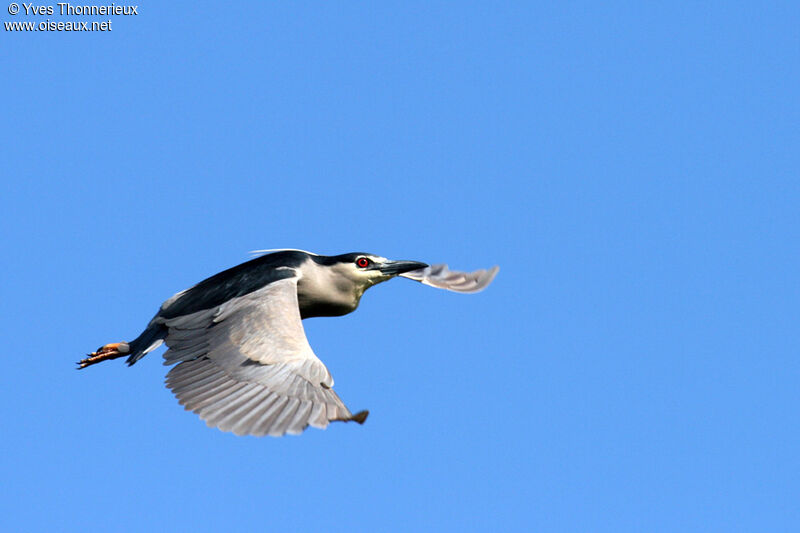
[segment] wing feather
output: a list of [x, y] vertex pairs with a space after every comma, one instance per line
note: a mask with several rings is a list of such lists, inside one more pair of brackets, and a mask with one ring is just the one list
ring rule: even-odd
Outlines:
[[416, 270], [400, 274], [400, 276], [434, 287], [462, 293], [475, 293], [484, 289], [492, 282], [499, 270], [499, 266], [495, 266], [490, 269], [482, 269], [471, 272], [465, 272], [450, 270], [446, 264], [436, 264], [423, 269]]
[[165, 365], [175, 365], [167, 375], [166, 383], [186, 409], [195, 412], [210, 426], [239, 434], [268, 435], [298, 434], [309, 425], [323, 429], [332, 421], [364, 420], [365, 413], [352, 414], [332, 389], [333, 379], [329, 371], [313, 352], [303, 330], [297, 298], [298, 276], [271, 282], [264, 288], [233, 299], [213, 309], [202, 310], [181, 316], [160, 319], [168, 331], [165, 341], [169, 349], [164, 355]]

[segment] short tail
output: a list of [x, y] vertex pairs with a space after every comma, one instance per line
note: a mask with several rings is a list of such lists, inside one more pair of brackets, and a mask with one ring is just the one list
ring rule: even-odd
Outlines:
[[135, 339], [127, 344], [130, 346], [130, 354], [126, 361], [129, 366], [134, 364], [146, 355], [160, 346], [167, 334], [167, 330], [162, 324], [151, 324]]

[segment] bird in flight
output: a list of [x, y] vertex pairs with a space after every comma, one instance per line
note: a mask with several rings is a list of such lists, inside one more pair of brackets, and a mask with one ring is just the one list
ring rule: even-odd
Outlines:
[[310, 317], [346, 315], [356, 309], [364, 292], [372, 286], [398, 276], [454, 292], [475, 293], [487, 287], [498, 273], [499, 267], [467, 273], [449, 270], [445, 264], [433, 265], [412, 261], [395, 261], [369, 253], [350, 253], [333, 256], [323, 256], [300, 250], [261, 250], [266, 254], [212, 276], [166, 300], [143, 332], [133, 341], [106, 344], [77, 363], [81, 369], [106, 360], [127, 357], [127, 364], [132, 365], [165, 342], [168, 348], [164, 355], [164, 365], [174, 365], [166, 376], [166, 384], [186, 409], [195, 412], [211, 427], [241, 435], [270, 435], [299, 434], [309, 425], [323, 429], [332, 421], [366, 421], [368, 410], [352, 414], [333, 390], [333, 377], [308, 344], [301, 320]]

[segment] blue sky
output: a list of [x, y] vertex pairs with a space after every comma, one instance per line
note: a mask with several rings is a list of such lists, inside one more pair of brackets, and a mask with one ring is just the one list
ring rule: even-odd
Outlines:
[[[0, 197], [4, 278], [0, 286], [3, 348], [0, 512], [9, 531], [217, 531], [222, 530], [371, 531], [796, 531], [800, 525], [800, 418], [798, 313], [800, 19], [796, 2], [703, 4], [398, 2], [364, 3], [244, 2], [223, 6], [167, 2], [141, 4], [136, 17], [114, 17], [111, 33], [0, 32], [2, 193]], [[301, 247], [324, 254], [362, 251], [471, 269], [500, 264], [501, 271], [491, 288], [477, 295], [448, 294], [400, 278], [367, 292], [358, 311], [343, 318], [306, 320], [309, 341], [336, 378], [336, 390], [351, 409], [372, 411], [365, 426], [340, 424], [288, 438], [239, 438], [213, 430], [179, 406], [164, 385], [159, 350], [130, 369], [117, 360], [77, 373], [73, 362], [103, 343], [135, 338], [164, 298], [246, 258], [249, 249]], [[9, 16], [4, 5], [0, 20], [41, 21], [48, 17]]]

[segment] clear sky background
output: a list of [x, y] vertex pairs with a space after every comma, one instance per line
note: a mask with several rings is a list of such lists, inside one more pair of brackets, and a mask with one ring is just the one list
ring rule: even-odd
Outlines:
[[[644, 6], [640, 3], [244, 2], [221, 4], [174, 2], [140, 3], [137, 17], [112, 17], [111, 33], [0, 32], [2, 124], [0, 135], [2, 260], [1, 513], [6, 531], [800, 531], [800, 356], [798, 297], [800, 178], [800, 9], [797, 3], [710, 2]], [[249, 249], [299, 247], [326, 255], [365, 250], [392, 258], [445, 263], [462, 270], [501, 265], [495, 284], [479, 295], [447, 294], [400, 278], [370, 290], [353, 315], [305, 321], [311, 344], [336, 377], [336, 390], [352, 410], [371, 409], [366, 425], [340, 424], [288, 438], [240, 438], [211, 429], [181, 408], [163, 384], [162, 348], [130, 369], [118, 360], [77, 372], [73, 363], [101, 344], [135, 338], [164, 299], [214, 273], [248, 259]], [[9, 16], [3, 3], [0, 21], [108, 20], [104, 17]]]

